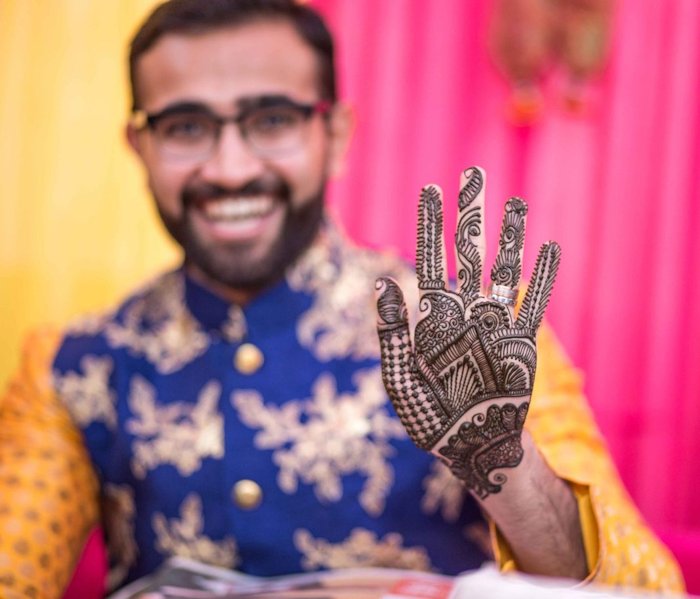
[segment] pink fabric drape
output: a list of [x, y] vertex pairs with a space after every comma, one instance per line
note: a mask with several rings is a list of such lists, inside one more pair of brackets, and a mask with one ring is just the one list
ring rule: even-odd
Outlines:
[[509, 195], [519, 195], [530, 202], [525, 272], [530, 273], [538, 245], [553, 237], [563, 246], [563, 264], [549, 316], [576, 364], [585, 371], [589, 398], [626, 484], [648, 521], [660, 531], [700, 531], [700, 512], [694, 506], [694, 481], [699, 472], [700, 436], [694, 433], [700, 424], [700, 2], [696, 0], [619, 0], [616, 6], [612, 53], [605, 73], [589, 90], [593, 99], [586, 114], [575, 117], [564, 109], [556, 73], [549, 79], [544, 116], [533, 126], [517, 128], [504, 118], [508, 87], [495, 69], [486, 50], [487, 24], [492, 4], [487, 0], [315, 0], [338, 36], [343, 95], [356, 107], [358, 127], [346, 177], [333, 186], [332, 202], [353, 238], [372, 245], [392, 245], [409, 258], [414, 256], [415, 208], [420, 187], [432, 181], [444, 187], [447, 203], [446, 223], [454, 222], [458, 178], [461, 168], [475, 163], [487, 168], [489, 208], [486, 221], [493, 258], [502, 206]]

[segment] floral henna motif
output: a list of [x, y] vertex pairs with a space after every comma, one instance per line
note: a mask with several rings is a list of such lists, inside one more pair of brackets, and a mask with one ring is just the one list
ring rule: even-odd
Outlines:
[[[444, 279], [441, 192], [433, 186], [422, 191], [420, 203], [417, 259], [420, 317], [411, 343], [407, 311], [400, 288], [392, 279], [384, 278], [377, 281], [378, 328], [381, 350], [383, 380], [399, 417], [415, 443], [438, 456], [471, 491], [482, 498], [501, 489], [506, 477], [498, 469], [518, 466], [523, 454], [520, 438], [534, 382], [536, 363], [535, 335], [549, 299], [559, 263], [560, 249], [556, 243], [545, 244], [539, 254], [534, 275], [517, 319], [509, 306], [480, 295], [479, 288], [484, 250], [483, 237], [483, 174], [478, 168], [465, 170], [460, 198], [460, 213], [456, 243], [461, 283], [458, 293], [448, 290]], [[527, 205], [521, 200], [513, 197], [506, 205], [498, 257], [490, 275], [494, 284], [516, 288], [520, 277]]]

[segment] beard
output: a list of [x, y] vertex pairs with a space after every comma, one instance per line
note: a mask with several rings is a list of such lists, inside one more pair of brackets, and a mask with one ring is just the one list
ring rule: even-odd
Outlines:
[[[319, 190], [309, 198], [304, 198], [297, 207], [291, 203], [291, 188], [276, 175], [252, 181], [241, 188], [235, 189], [200, 183], [187, 186], [182, 192], [181, 201], [183, 210], [180, 219], [166, 214], [160, 209], [160, 202], [156, 202], [160, 216], [167, 231], [184, 250], [186, 265], [194, 265], [212, 280], [227, 287], [247, 291], [256, 291], [269, 286], [282, 278], [290, 265], [312, 244], [320, 229], [324, 214], [324, 182], [320, 185]], [[220, 198], [249, 197], [266, 195], [281, 203], [286, 209], [280, 232], [261, 258], [253, 260], [245, 244], [209, 246], [198, 236], [192, 223], [191, 214], [203, 202]]]

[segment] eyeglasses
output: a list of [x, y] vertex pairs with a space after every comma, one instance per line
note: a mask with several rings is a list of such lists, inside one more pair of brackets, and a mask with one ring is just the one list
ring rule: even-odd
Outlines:
[[159, 112], [150, 114], [138, 109], [132, 114], [132, 122], [137, 129], [148, 129], [152, 132], [157, 149], [163, 157], [176, 160], [205, 160], [213, 155], [219, 143], [223, 126], [228, 123], [236, 124], [241, 136], [256, 155], [266, 158], [274, 158], [292, 153], [302, 147], [307, 137], [309, 121], [314, 114], [327, 114], [331, 108], [331, 103], [325, 100], [310, 104], [302, 104], [285, 97], [272, 96], [259, 98], [236, 116], [224, 117], [213, 112], [206, 106], [195, 103], [183, 103], [170, 106]]

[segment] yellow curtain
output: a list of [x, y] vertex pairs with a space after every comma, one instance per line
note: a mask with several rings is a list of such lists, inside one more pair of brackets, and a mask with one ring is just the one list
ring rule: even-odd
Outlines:
[[177, 262], [177, 251], [161, 228], [140, 169], [128, 150], [122, 133], [129, 109], [126, 61], [128, 39], [156, 0], [0, 0], [0, 333], [0, 388], [17, 365], [22, 336], [30, 329], [43, 323], [61, 323], [81, 313], [107, 308], [136, 283]]

